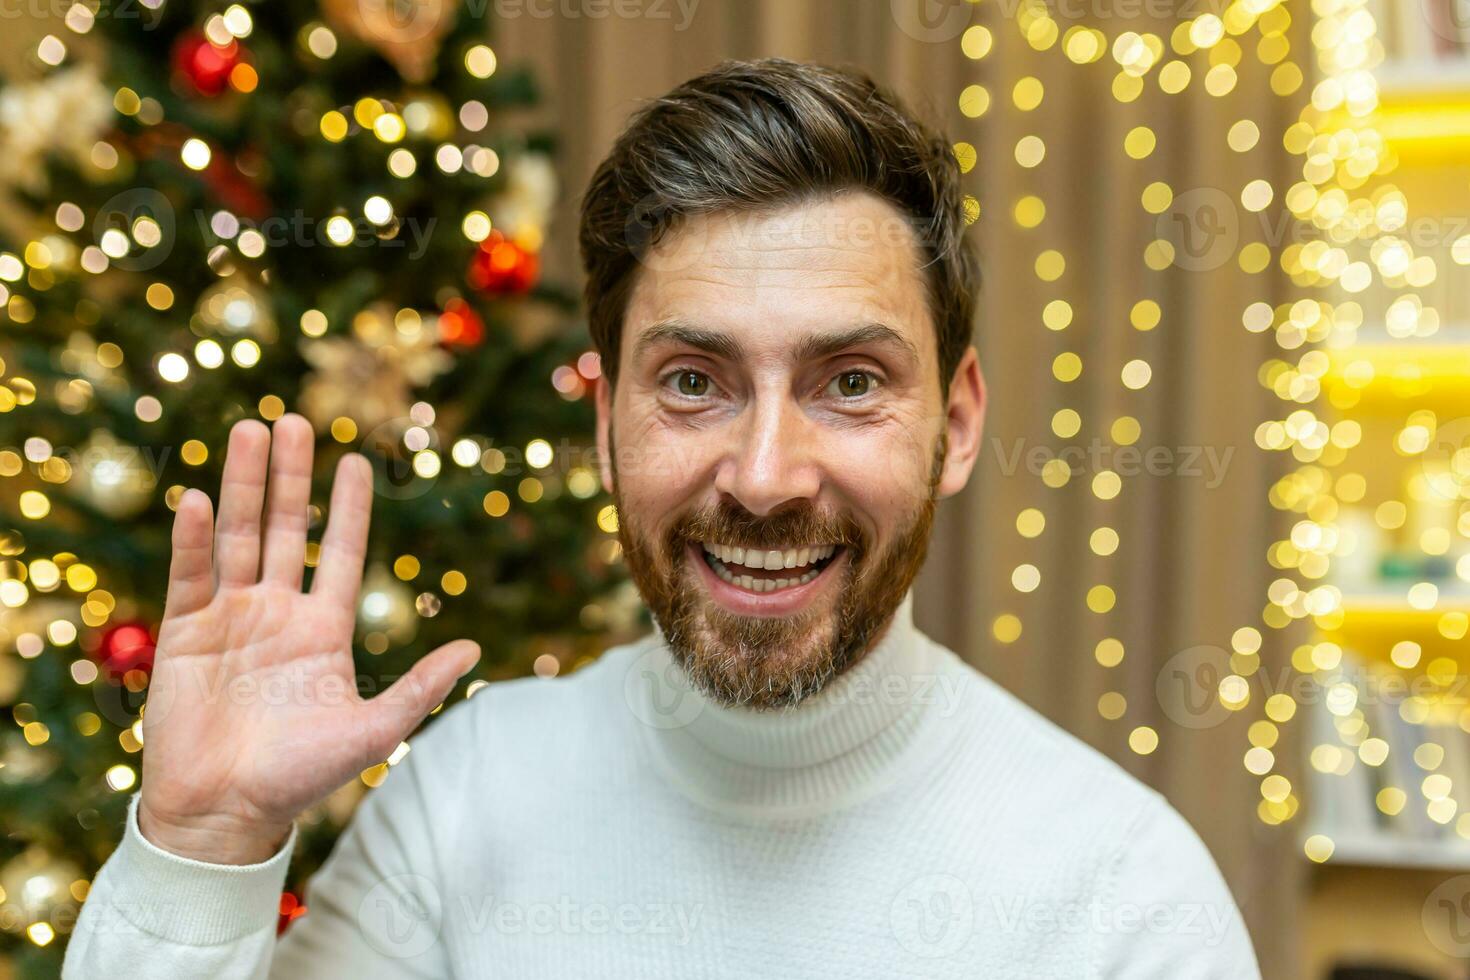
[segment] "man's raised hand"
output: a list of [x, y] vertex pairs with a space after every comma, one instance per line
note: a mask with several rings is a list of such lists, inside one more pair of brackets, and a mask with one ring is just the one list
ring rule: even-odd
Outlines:
[[290, 413], [270, 427], [251, 419], [231, 429], [217, 517], [205, 492], [191, 488], [178, 500], [168, 589], [143, 724], [144, 740], [139, 826], [148, 840], [180, 855], [218, 863], [255, 863], [277, 850], [295, 817], [360, 771], [384, 760], [477, 661], [480, 649], [468, 640], [453, 641], [426, 656], [382, 694], [366, 700], [358, 694], [351, 646], [372, 502], [372, 473], [365, 457], [349, 453], [337, 466], [317, 568], [309, 591], [302, 591], [314, 438], [309, 422]]

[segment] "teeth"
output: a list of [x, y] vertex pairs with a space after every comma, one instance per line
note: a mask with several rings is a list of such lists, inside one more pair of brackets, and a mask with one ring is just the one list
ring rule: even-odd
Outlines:
[[[718, 559], [711, 566], [721, 580], [747, 590], [759, 593], [771, 592], [807, 583], [815, 579], [820, 572], [814, 568], [795, 578], [783, 577], [774, 579], [758, 578], [747, 575], [735, 575], [730, 569], [724, 556], [732, 551], [738, 554], [741, 549], [730, 549], [720, 545], [705, 549]], [[813, 560], [821, 560], [824, 550], [829, 556], [833, 548], [829, 546], [825, 548], [812, 549]], [[765, 552], [751, 552], [756, 556], [763, 556]]]
[[758, 550], [720, 544], [707, 543], [703, 546], [708, 553], [727, 565], [741, 566], [748, 569], [775, 570], [801, 568], [830, 557], [835, 551], [836, 545], [811, 546], [781, 550]]

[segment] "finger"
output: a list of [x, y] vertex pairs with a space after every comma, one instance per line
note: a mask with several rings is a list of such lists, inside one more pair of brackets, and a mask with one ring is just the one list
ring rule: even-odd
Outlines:
[[172, 551], [164, 615], [165, 619], [185, 615], [207, 604], [213, 596], [212, 537], [213, 521], [212, 506], [207, 494], [200, 490], [192, 488], [185, 491], [178, 502], [172, 529]]
[[323, 537], [317, 571], [313, 579], [311, 593], [351, 606], [355, 604], [362, 578], [372, 500], [372, 474], [368, 461], [358, 453], [348, 453], [338, 463], [332, 490], [327, 526]]
[[303, 580], [310, 495], [314, 433], [309, 422], [300, 415], [286, 414], [276, 421], [272, 429], [270, 468], [260, 579], [299, 589]]
[[457, 640], [437, 649], [418, 661], [410, 671], [364, 706], [370, 713], [367, 726], [368, 742], [363, 746], [367, 755], [364, 767], [383, 761], [408, 737], [427, 714], [447, 697], [457, 681], [473, 667], [480, 657], [480, 647], [470, 640]]
[[235, 424], [231, 430], [224, 469], [215, 537], [215, 563], [220, 585], [247, 585], [256, 582], [260, 547], [260, 518], [265, 489], [270, 441], [270, 430], [260, 421], [245, 420]]

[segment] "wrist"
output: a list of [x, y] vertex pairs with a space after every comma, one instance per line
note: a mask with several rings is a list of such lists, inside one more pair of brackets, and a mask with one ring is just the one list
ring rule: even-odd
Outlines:
[[136, 815], [139, 832], [149, 843], [178, 856], [213, 864], [245, 865], [265, 862], [275, 855], [290, 834], [292, 821], [247, 823], [234, 818], [207, 816], [179, 818], [160, 815], [139, 798]]

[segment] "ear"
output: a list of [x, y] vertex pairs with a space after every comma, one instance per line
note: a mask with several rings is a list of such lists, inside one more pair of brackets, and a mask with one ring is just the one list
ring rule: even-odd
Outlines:
[[611, 427], [612, 399], [611, 383], [604, 371], [593, 383], [596, 387], [595, 397], [596, 419], [596, 439], [599, 461], [600, 474], [604, 489], [609, 492], [614, 489], [610, 431]]
[[937, 489], [938, 496], [942, 498], [958, 493], [967, 483], [980, 451], [986, 398], [986, 390], [975, 347], [969, 346], [959, 363], [950, 384], [946, 415], [947, 451]]

